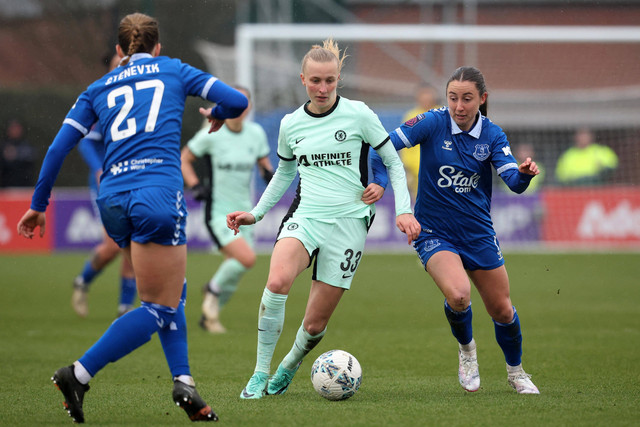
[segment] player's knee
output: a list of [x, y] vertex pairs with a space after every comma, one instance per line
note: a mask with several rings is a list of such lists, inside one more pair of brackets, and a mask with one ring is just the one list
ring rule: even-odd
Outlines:
[[470, 295], [465, 292], [455, 292], [447, 296], [447, 302], [451, 309], [458, 312], [466, 310], [470, 303]]
[[307, 320], [305, 317], [303, 324], [303, 326], [307, 333], [312, 336], [315, 336], [319, 334], [324, 331], [327, 325], [327, 321], [312, 320], [314, 319]]
[[508, 303], [502, 304], [491, 307], [489, 314], [495, 321], [500, 323], [507, 324], [511, 322], [514, 317], [514, 313], [513, 308], [510, 302]]
[[274, 277], [270, 276], [267, 281], [266, 288], [273, 293], [280, 294], [287, 294], [290, 287], [290, 284], [285, 280], [279, 277]]
[[246, 254], [240, 259], [237, 260], [242, 264], [242, 266], [247, 270], [252, 268], [255, 264], [257, 258], [255, 253], [251, 252]]
[[117, 246], [113, 247], [107, 244], [101, 244], [97, 246], [94, 252], [92, 261], [94, 265], [100, 268], [104, 268], [108, 264], [119, 254], [119, 249]]

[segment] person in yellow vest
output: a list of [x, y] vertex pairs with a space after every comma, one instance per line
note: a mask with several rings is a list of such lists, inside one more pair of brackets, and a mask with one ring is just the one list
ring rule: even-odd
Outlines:
[[[429, 84], [423, 84], [417, 89], [415, 99], [416, 103], [415, 107], [405, 113], [401, 121], [405, 122], [420, 114], [430, 110], [439, 106], [437, 103], [438, 93], [435, 87]], [[418, 173], [420, 161], [420, 148], [417, 146], [402, 150], [398, 153], [404, 165], [407, 176], [407, 181], [412, 199], [415, 200], [417, 192], [418, 180]]]
[[578, 128], [574, 137], [574, 146], [566, 150], [559, 158], [556, 167], [556, 179], [559, 184], [564, 185], [588, 185], [605, 183], [611, 175], [618, 165], [618, 156], [610, 147], [595, 143], [593, 132], [587, 128]]

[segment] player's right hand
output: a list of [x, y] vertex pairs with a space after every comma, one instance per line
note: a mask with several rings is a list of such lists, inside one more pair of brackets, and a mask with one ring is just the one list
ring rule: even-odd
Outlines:
[[365, 204], [370, 205], [376, 202], [381, 199], [384, 193], [385, 189], [379, 185], [374, 183], [370, 183], [365, 189], [361, 198], [361, 199]]
[[243, 225], [248, 225], [255, 224], [256, 221], [254, 216], [249, 213], [241, 211], [237, 211], [231, 213], [227, 215], [227, 225], [229, 229], [233, 230], [235, 236], [239, 231], [239, 227]]
[[40, 212], [30, 209], [28, 209], [18, 223], [17, 229], [18, 234], [26, 238], [32, 239], [35, 233], [35, 228], [40, 227], [39, 235], [42, 239], [45, 233], [45, 228], [46, 218], [44, 212]]
[[407, 235], [408, 240], [408, 244], [410, 244], [416, 239], [417, 239], [421, 231], [421, 227], [419, 222], [416, 219], [413, 214], [409, 213], [401, 214], [396, 217], [396, 224], [399, 229]]

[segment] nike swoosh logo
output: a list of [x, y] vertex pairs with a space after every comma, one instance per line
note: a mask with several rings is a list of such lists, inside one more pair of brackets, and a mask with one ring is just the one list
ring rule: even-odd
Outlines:
[[307, 137], [302, 137], [300, 138], [299, 138], [295, 140], [295, 144], [298, 144], [299, 143]]
[[243, 389], [242, 393], [244, 398], [250, 398], [254, 396], [254, 394], [251, 394], [246, 391], [246, 389]]
[[263, 329], [258, 328], [258, 331], [264, 332], [267, 330]]
[[351, 277], [353, 276], [351, 275], [343, 274], [342, 277], [344, 279]]

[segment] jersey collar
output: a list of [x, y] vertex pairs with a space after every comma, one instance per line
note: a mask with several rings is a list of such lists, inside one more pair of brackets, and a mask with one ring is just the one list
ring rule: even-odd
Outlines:
[[340, 95], [336, 95], [336, 100], [332, 107], [327, 111], [323, 113], [317, 114], [312, 112], [308, 109], [308, 105], [309, 105], [311, 101], [307, 101], [304, 105], [304, 110], [308, 115], [312, 117], [319, 118], [327, 116], [331, 114], [337, 107], [340, 99]]
[[[482, 128], [482, 123], [483, 117], [479, 110], [477, 114], [478, 118], [475, 125], [468, 133], [471, 136], [479, 140], [481, 134]], [[452, 130], [452, 134], [456, 135], [464, 132], [459, 127], [450, 115], [450, 121]]]
[[135, 62], [133, 61], [139, 60], [145, 58], [152, 58], [152, 55], [148, 53], [136, 53], [130, 56], [130, 62]]

